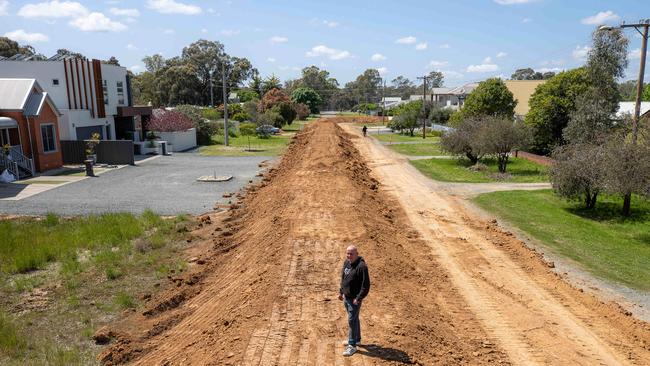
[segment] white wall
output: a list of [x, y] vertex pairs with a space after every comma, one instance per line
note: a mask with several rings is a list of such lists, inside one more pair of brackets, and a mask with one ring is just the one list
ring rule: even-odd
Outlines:
[[[115, 125], [113, 115], [117, 114], [117, 81], [122, 81], [124, 89], [124, 103], [119, 106], [128, 106], [128, 93], [126, 81], [126, 68], [113, 65], [101, 64], [102, 80], [107, 80], [109, 104], [105, 104], [106, 118], [92, 118], [90, 108], [81, 108], [82, 93], [84, 102], [87, 98], [89, 107], [96, 100], [92, 92], [95, 92], [94, 84], [91, 69], [86, 69], [86, 94], [83, 94], [84, 83], [80, 82], [83, 90], [79, 91], [79, 83], [68, 73], [72, 109], [69, 109], [64, 63], [63, 61], [13, 61], [1, 60], [0, 65], [0, 78], [35, 78], [39, 84], [50, 96], [56, 106], [62, 114], [59, 127], [61, 140], [76, 140], [76, 127], [99, 126], [109, 126], [111, 138], [115, 140]], [[73, 95], [77, 95], [78, 109], [74, 108]], [[52, 79], [59, 79], [59, 86], [53, 85]], [[84, 78], [80, 66], [80, 79]], [[103, 93], [101, 89], [96, 92]]]
[[167, 132], [155, 132], [156, 135], [160, 137], [160, 140], [167, 141], [168, 145], [168, 149], [174, 152], [187, 150], [197, 146], [196, 131], [195, 127], [185, 131]]

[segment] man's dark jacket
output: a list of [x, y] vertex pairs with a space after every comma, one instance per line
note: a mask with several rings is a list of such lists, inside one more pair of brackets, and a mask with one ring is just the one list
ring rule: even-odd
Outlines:
[[359, 256], [357, 260], [353, 263], [350, 263], [349, 260], [345, 260], [341, 275], [340, 293], [350, 300], [355, 299], [359, 301], [366, 297], [370, 288], [370, 280], [367, 266], [363, 258]]

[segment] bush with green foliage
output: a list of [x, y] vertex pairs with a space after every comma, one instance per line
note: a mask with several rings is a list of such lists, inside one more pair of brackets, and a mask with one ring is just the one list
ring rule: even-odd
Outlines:
[[262, 112], [266, 111], [281, 103], [286, 102], [290, 102], [289, 96], [281, 90], [276, 88], [274, 88], [265, 93], [258, 107], [258, 111]]
[[500, 116], [510, 118], [514, 117], [514, 109], [517, 103], [513, 96], [512, 92], [508, 89], [503, 81], [499, 78], [490, 78], [480, 83], [475, 90], [470, 93], [464, 102], [462, 112], [465, 116], [469, 117], [485, 115], [490, 116]]
[[409, 131], [410, 136], [414, 136], [414, 131], [419, 125], [422, 114], [422, 101], [413, 101], [399, 106], [393, 109], [394, 117], [389, 124], [390, 129], [402, 131], [405, 130]]
[[252, 136], [256, 135], [257, 131], [256, 132], [257, 125], [254, 123], [241, 123], [239, 126], [239, 131], [242, 136], [246, 136], [248, 140], [248, 150], [250, 150], [250, 136]]
[[315, 114], [319, 113], [319, 107], [322, 103], [322, 99], [320, 95], [313, 89], [308, 87], [301, 87], [294, 90], [291, 94], [291, 100], [295, 103], [301, 103], [307, 105], [312, 113]]
[[282, 127], [284, 123], [284, 119], [279, 113], [272, 110], [267, 110], [266, 112], [259, 114], [257, 123], [259, 126], [266, 125], [271, 125], [278, 128]]
[[219, 122], [205, 119], [201, 119], [197, 126], [197, 143], [200, 145], [209, 145], [213, 144], [212, 137], [213, 136], [218, 133], [219, 129]]
[[240, 103], [244, 103], [255, 99], [259, 99], [259, 95], [257, 91], [246, 89], [242, 89], [237, 91], [238, 98]]
[[441, 149], [448, 152], [453, 155], [464, 156], [468, 158], [472, 164], [476, 164], [487, 154], [486, 147], [481, 142], [480, 136], [484, 126], [488, 122], [486, 118], [479, 117], [463, 118], [453, 130], [444, 133], [440, 139]]
[[250, 116], [245, 112], [238, 112], [233, 115], [232, 114], [232, 119], [239, 122], [242, 122], [250, 120]]
[[451, 116], [454, 112], [451, 108], [445, 108], [435, 107], [430, 109], [429, 118], [432, 123], [444, 125], [448, 123]]
[[295, 109], [293, 107], [293, 103], [289, 102], [283, 102], [274, 106], [271, 110], [278, 113], [282, 116], [284, 123], [290, 125], [295, 119], [297, 114]]
[[215, 108], [204, 108], [202, 109], [201, 110], [201, 114], [203, 118], [214, 121], [219, 119], [222, 118], [222, 113]]

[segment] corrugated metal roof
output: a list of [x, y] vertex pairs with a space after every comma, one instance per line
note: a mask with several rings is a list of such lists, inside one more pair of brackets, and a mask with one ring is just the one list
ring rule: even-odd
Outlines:
[[23, 115], [28, 116], [39, 116], [42, 106], [45, 101], [46, 97], [46, 93], [42, 92], [40, 93], [31, 93], [28, 98], [23, 108]]
[[35, 83], [36, 83], [35, 79], [0, 79], [0, 110], [22, 110]]

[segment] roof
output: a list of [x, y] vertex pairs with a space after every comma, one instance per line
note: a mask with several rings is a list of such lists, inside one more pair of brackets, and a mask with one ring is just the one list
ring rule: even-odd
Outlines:
[[478, 82], [473, 82], [475, 83], [468, 83], [458, 87], [452, 89], [448, 91], [448, 94], [457, 95], [466, 95], [470, 94], [473, 90], [477, 88], [479, 84]]
[[382, 98], [382, 103], [384, 100], [388, 103], [389, 102], [397, 102], [402, 100], [402, 98], [400, 97], [384, 97], [386, 98]]
[[432, 89], [431, 93], [435, 95], [447, 94], [452, 90], [455, 88], [439, 87], [437, 88], [432, 88]]
[[22, 111], [23, 115], [28, 116], [35, 116], [39, 115], [45, 102], [49, 103], [54, 112], [58, 115], [62, 115], [61, 114], [47, 93], [43, 90], [35, 79], [24, 79], [0, 78], [0, 110], [15, 111]]
[[[635, 102], [620, 102], [619, 105], [619, 109], [617, 112], [617, 116], [622, 116], [626, 114], [628, 114], [633, 115], [635, 111]], [[641, 102], [640, 115], [642, 116], [650, 112], [650, 102]]]

